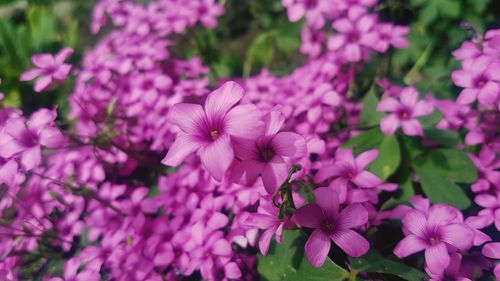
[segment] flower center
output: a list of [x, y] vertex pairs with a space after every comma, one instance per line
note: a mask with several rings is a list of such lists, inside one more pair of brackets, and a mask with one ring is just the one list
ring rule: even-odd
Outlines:
[[329, 221], [330, 220], [326, 220], [321, 223], [321, 229], [326, 233], [332, 233], [334, 230], [334, 226], [333, 222]]
[[401, 109], [398, 113], [398, 116], [403, 120], [407, 120], [411, 118], [411, 111], [409, 109], [405, 108]]
[[25, 130], [21, 135], [20, 142], [23, 146], [28, 147], [32, 147], [37, 145], [38, 143], [38, 137], [35, 133], [30, 130]]
[[263, 147], [260, 151], [260, 154], [259, 154], [261, 162], [268, 162], [274, 157], [275, 153], [272, 147], [268, 146], [265, 146], [267, 147]]
[[435, 236], [431, 236], [429, 239], [429, 243], [432, 245], [435, 245], [440, 243], [441, 241], [439, 237]]
[[487, 79], [484, 77], [482, 76], [478, 78], [475, 83], [477, 88], [481, 88], [487, 83]]
[[220, 135], [220, 132], [217, 130], [212, 130], [210, 133], [212, 140], [216, 140]]

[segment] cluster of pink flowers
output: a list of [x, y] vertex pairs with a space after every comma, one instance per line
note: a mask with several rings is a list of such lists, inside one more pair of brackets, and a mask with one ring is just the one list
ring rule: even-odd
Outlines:
[[[464, 89], [457, 101], [422, 98], [416, 88], [392, 86], [387, 80], [378, 81], [384, 92], [374, 111], [386, 112], [379, 125], [384, 135], [427, 141], [420, 118], [438, 110], [443, 113], [437, 128], [465, 133], [465, 145], [476, 146], [478, 153], [469, 154], [478, 171], [478, 180], [471, 185], [479, 211], [465, 218], [460, 210], [445, 204], [432, 204], [418, 195], [412, 199], [413, 208], [401, 205], [386, 211], [382, 195], [393, 195], [399, 186], [370, 172], [369, 167], [380, 155], [376, 148], [359, 153], [342, 145], [362, 132], [358, 123], [363, 105], [348, 91], [366, 61], [378, 53], [387, 52], [390, 46], [400, 49], [409, 45], [405, 38], [408, 28], [380, 22], [373, 10], [377, 0], [336, 0], [334, 5], [322, 0], [282, 0], [290, 22], [306, 17], [300, 50], [310, 58], [290, 74], [278, 77], [265, 70], [253, 77], [222, 82], [209, 88], [208, 69], [197, 56], [187, 61], [176, 57], [168, 51], [176, 36], [199, 24], [213, 29], [225, 9], [214, 0], [159, 0], [146, 4], [123, 0], [100, 0], [94, 8], [91, 30], [96, 34], [111, 19], [112, 28], [74, 69], [75, 85], [69, 99], [69, 126], [56, 113], [57, 109], [40, 109], [27, 118], [17, 109], [0, 107], [0, 234], [0, 276], [10, 281], [19, 280], [24, 253], [50, 248], [54, 259], [66, 259], [62, 275], [45, 274], [42, 280], [181, 280], [190, 276], [200, 276], [204, 280], [254, 280], [258, 278], [256, 248], [265, 256], [274, 237], [279, 244], [285, 231], [298, 228], [310, 234], [304, 249], [307, 258], [314, 267], [321, 267], [332, 251], [342, 251], [351, 257], [364, 256], [374, 244], [366, 230], [394, 219], [402, 220], [404, 237], [393, 250], [399, 259], [423, 251], [425, 258], [425, 270], [433, 280], [471, 279], [492, 269], [494, 260], [500, 258], [500, 244], [487, 235], [485, 229], [493, 226], [500, 231], [500, 162], [496, 156], [500, 151], [498, 132], [500, 85], [498, 80], [500, 56], [498, 31], [489, 31], [480, 41], [466, 42], [454, 53], [464, 68], [453, 73], [453, 81]], [[32, 57], [36, 68], [23, 73], [21, 81], [37, 78], [34, 87], [37, 92], [48, 89], [53, 81], [65, 80], [73, 66], [64, 63], [73, 50], [66, 48], [56, 55], [43, 54]]]

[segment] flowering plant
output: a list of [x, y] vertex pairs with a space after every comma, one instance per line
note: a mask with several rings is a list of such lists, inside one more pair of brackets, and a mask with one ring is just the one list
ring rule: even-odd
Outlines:
[[[70, 44], [54, 54], [48, 52], [36, 53], [30, 58], [33, 65], [16, 74], [20, 88], [39, 97], [67, 90], [63, 100], [44, 106], [15, 108], [9, 101], [12, 92], [1, 93], [0, 124], [0, 280], [122, 280], [127, 281], [160, 280], [489, 280], [500, 277], [500, 162], [497, 156], [500, 151], [500, 29], [492, 29], [464, 40], [451, 54], [457, 67], [442, 79], [454, 84], [445, 97], [428, 91], [425, 81], [415, 81], [428, 54], [426, 50], [406, 75], [391, 70], [391, 59], [412, 48], [412, 27], [384, 15], [385, 8], [398, 10], [388, 1], [364, 0], [281, 0], [268, 10], [273, 28], [254, 36], [243, 62], [222, 64], [230, 58], [228, 46], [214, 45], [238, 8], [235, 1], [193, 0], [98, 0], [93, 7], [89, 31], [97, 37], [96, 43], [84, 51]], [[280, 73], [280, 63], [288, 58], [295, 68]]]

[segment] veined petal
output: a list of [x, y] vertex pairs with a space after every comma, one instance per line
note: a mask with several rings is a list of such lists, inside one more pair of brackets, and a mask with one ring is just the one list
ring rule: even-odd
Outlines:
[[352, 180], [358, 187], [365, 188], [373, 188], [381, 184], [382, 182], [378, 177], [369, 172], [365, 171], [360, 171]]
[[338, 195], [332, 188], [328, 187], [320, 187], [313, 191], [315, 196], [316, 202], [320, 207], [323, 211], [329, 218], [334, 219], [337, 217], [339, 210], [339, 199]]
[[368, 219], [368, 211], [359, 203], [354, 204], [349, 205], [341, 211], [337, 219], [336, 224], [337, 229], [347, 229], [356, 227], [367, 223]]
[[[253, 139], [261, 135], [264, 128], [264, 124], [261, 120], [261, 112], [255, 105], [251, 104], [243, 104], [235, 107], [228, 112], [224, 119], [226, 127], [225, 128], [228, 134], [235, 137], [239, 138], [248, 139]], [[208, 111], [207, 114], [208, 117]]]
[[169, 149], [167, 154], [161, 162], [163, 164], [169, 166], [177, 166], [190, 154], [197, 150], [205, 144], [200, 142], [197, 138], [187, 134], [179, 133], [174, 142]]
[[274, 194], [279, 186], [286, 180], [288, 173], [288, 167], [281, 157], [275, 157], [271, 161], [266, 164], [262, 171], [262, 179], [264, 186], [266, 190], [269, 194]]
[[231, 81], [225, 83], [220, 87], [209, 94], [206, 100], [204, 108], [206, 113], [209, 120], [213, 120], [215, 118], [223, 117], [236, 103], [240, 101], [243, 96], [244, 92], [243, 88], [235, 82]]
[[394, 250], [394, 254], [399, 258], [403, 258], [423, 250], [427, 247], [427, 244], [421, 239], [414, 235], [410, 234], [401, 240], [397, 245]]
[[306, 146], [305, 139], [301, 136], [295, 133], [291, 132], [279, 132], [272, 140], [272, 144], [277, 154], [282, 156], [298, 158], [303, 157], [306, 153]]
[[442, 227], [443, 237], [443, 241], [449, 244], [454, 246], [459, 249], [466, 250], [472, 247], [474, 234], [472, 230], [464, 224], [458, 223], [447, 225]]
[[425, 262], [427, 267], [432, 273], [439, 274], [443, 272], [446, 269], [450, 262], [450, 257], [448, 253], [447, 249], [444, 243], [440, 243], [429, 247], [425, 251]]
[[297, 224], [303, 227], [314, 228], [319, 228], [321, 222], [323, 218], [323, 214], [320, 206], [316, 204], [312, 203], [313, 204], [308, 204], [296, 210], [294, 214], [293, 219]]
[[264, 131], [264, 135], [269, 136], [270, 136], [274, 135], [278, 133], [282, 127], [285, 120], [285, 115], [279, 111], [274, 110], [265, 115], [263, 119], [264, 119], [265, 128]]
[[220, 182], [222, 180], [225, 173], [229, 167], [234, 158], [234, 153], [231, 144], [230, 139], [228, 135], [224, 134], [217, 139], [213, 142], [201, 148], [199, 152], [200, 157], [202, 163], [207, 170], [214, 179]]
[[359, 257], [365, 254], [369, 249], [369, 242], [362, 236], [356, 232], [350, 229], [344, 229], [335, 232], [329, 236], [333, 241], [338, 246], [351, 257]]
[[202, 107], [200, 105], [196, 104], [179, 103], [174, 105], [170, 110], [168, 114], [167, 119], [174, 124], [180, 127], [181, 130], [188, 134], [193, 135], [201, 135], [203, 130], [206, 125], [205, 114]]
[[321, 168], [316, 174], [314, 178], [314, 182], [318, 183], [323, 181], [330, 177], [335, 177], [339, 176], [342, 172], [342, 169], [338, 165], [332, 164]]
[[403, 219], [403, 223], [404, 225], [410, 232], [418, 237], [422, 238], [425, 237], [427, 220], [425, 216], [422, 212], [415, 210], [412, 211], [408, 213], [407, 213]]
[[317, 268], [321, 267], [324, 263], [328, 255], [330, 249], [331, 243], [330, 238], [320, 230], [316, 229], [309, 238], [306, 243], [305, 248], [306, 256], [311, 265]]

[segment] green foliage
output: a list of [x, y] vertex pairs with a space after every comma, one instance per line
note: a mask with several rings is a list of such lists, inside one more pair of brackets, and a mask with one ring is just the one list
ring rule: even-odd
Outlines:
[[389, 259], [384, 258], [381, 254], [374, 250], [370, 250], [367, 254], [361, 257], [357, 258], [351, 258], [352, 270], [363, 272], [374, 272], [387, 274], [394, 275], [409, 281], [416, 281], [427, 280], [429, 277], [424, 273], [411, 267], [404, 264], [393, 261]]
[[385, 114], [385, 113], [381, 112], [377, 112], [376, 109], [379, 100], [376, 95], [375, 87], [371, 87], [369, 91], [364, 97], [362, 101], [363, 105], [363, 109], [360, 114], [359, 126], [362, 128], [368, 128], [373, 127], [379, 125], [380, 121]]
[[383, 134], [378, 127], [368, 130], [367, 130], [360, 134], [351, 138], [340, 147], [346, 149], [348, 148], [353, 149], [353, 154], [359, 154], [363, 152], [377, 147], [381, 143], [384, 138]]
[[372, 172], [376, 175], [383, 180], [385, 180], [396, 171], [399, 166], [401, 159], [401, 153], [399, 144], [398, 139], [394, 136], [384, 136], [382, 141], [377, 147], [379, 154], [376, 160], [369, 165], [368, 170]]
[[303, 232], [299, 230], [288, 230], [283, 233], [283, 244], [271, 243], [268, 255], [264, 256], [259, 255], [258, 260], [258, 270], [264, 280], [271, 281], [301, 281], [305, 280], [316, 281], [344, 280], [349, 274], [346, 270], [336, 264], [328, 258], [323, 266], [319, 269], [311, 266], [304, 255], [304, 246], [307, 240], [307, 235]]

